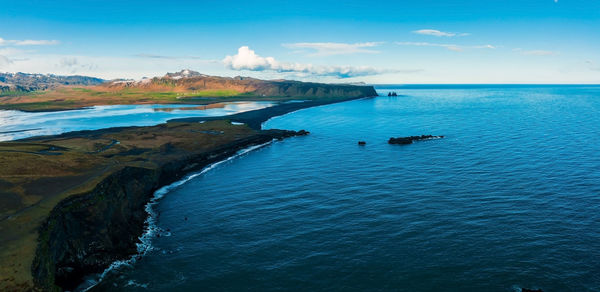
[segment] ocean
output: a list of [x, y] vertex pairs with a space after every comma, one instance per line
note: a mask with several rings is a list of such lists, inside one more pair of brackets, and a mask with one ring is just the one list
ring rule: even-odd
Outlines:
[[[151, 248], [139, 261], [113, 269], [95, 289], [117, 291], [516, 291], [523, 287], [548, 291], [600, 291], [600, 86], [434, 85], [404, 86], [387, 85], [376, 88], [382, 96], [305, 109], [269, 120], [262, 127], [311, 131], [310, 135], [273, 143], [221, 164], [173, 188], [153, 207], [159, 236], [151, 240]], [[443, 139], [422, 141], [407, 145], [388, 145], [388, 138], [423, 134], [444, 135]], [[396, 91], [398, 97], [387, 97], [389, 91]], [[366, 141], [366, 146], [356, 145], [359, 140]]]

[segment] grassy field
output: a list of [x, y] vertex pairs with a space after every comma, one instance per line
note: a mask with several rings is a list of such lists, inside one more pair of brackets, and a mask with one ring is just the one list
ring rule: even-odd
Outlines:
[[110, 91], [96, 87], [65, 87], [54, 90], [24, 93], [15, 92], [11, 93], [7, 93], [0, 98], [0, 109], [11, 110], [36, 111], [68, 110], [97, 105], [150, 104], [175, 104], [198, 103], [198, 98], [216, 99], [216, 101], [225, 101], [234, 98], [247, 97], [251, 97], [252, 93], [244, 93], [233, 90], [200, 90], [178, 91], [148, 91], [135, 88]]
[[54, 206], [67, 197], [87, 192], [94, 188], [101, 180], [122, 167], [133, 166], [154, 169], [165, 163], [187, 155], [209, 151], [236, 140], [254, 135], [258, 132], [243, 125], [233, 125], [228, 121], [220, 120], [203, 123], [170, 123], [149, 127], [137, 127], [114, 131], [100, 131], [68, 137], [49, 138], [26, 141], [0, 142], [0, 291], [23, 290], [32, 285], [31, 266], [37, 245], [37, 230]]
[[16, 91], [11, 90], [7, 91], [0, 91], [0, 98], [4, 97], [17, 96], [24, 96], [37, 94], [37, 92]]

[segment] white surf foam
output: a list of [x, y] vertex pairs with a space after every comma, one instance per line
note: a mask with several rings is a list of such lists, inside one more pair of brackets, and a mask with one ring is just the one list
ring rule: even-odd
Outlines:
[[86, 287], [80, 287], [75, 290], [82, 291], [87, 291], [95, 286], [103, 280], [110, 272], [123, 266], [130, 266], [154, 248], [151, 243], [154, 237], [164, 231], [156, 225], [157, 217], [154, 207], [164, 196], [172, 190], [209, 171], [224, 163], [244, 155], [250, 152], [270, 144], [276, 140], [273, 140], [262, 144], [256, 145], [240, 150], [235, 154], [223, 160], [211, 164], [203, 169], [199, 172], [189, 175], [184, 178], [169, 185], [163, 187], [154, 192], [153, 196], [145, 206], [145, 210], [148, 216], [145, 222], [146, 226], [144, 232], [139, 238], [140, 242], [137, 245], [137, 254], [133, 255], [128, 259], [124, 260], [119, 260], [114, 262], [94, 279], [87, 279], [82, 285]]

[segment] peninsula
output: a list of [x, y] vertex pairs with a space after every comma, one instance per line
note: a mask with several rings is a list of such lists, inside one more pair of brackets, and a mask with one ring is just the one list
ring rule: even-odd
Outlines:
[[[66, 133], [61, 135], [37, 137], [0, 143], [0, 291], [42, 290], [59, 291], [73, 289], [80, 284], [84, 276], [101, 272], [116, 260], [122, 260], [136, 253], [136, 244], [144, 229], [144, 222], [147, 216], [144, 207], [157, 189], [182, 177], [233, 155], [244, 148], [307, 133], [283, 130], [261, 130], [261, 123], [272, 117], [303, 108], [376, 95], [372, 86], [363, 86], [309, 83], [291, 81], [265, 81], [256, 79], [213, 77], [185, 70], [145, 81], [114, 81], [91, 85], [53, 84], [45, 88], [15, 91], [0, 97], [0, 108], [37, 111], [67, 109], [103, 104], [186, 103], [206, 103], [237, 100], [274, 100], [282, 102], [272, 107], [225, 117], [184, 119], [147, 127], [128, 127]], [[284, 102], [300, 99], [304, 102]]]

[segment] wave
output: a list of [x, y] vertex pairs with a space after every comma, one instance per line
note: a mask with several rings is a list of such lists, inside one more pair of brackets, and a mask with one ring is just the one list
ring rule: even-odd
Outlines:
[[137, 243], [137, 253], [133, 255], [128, 259], [124, 260], [119, 260], [114, 262], [100, 274], [93, 275], [86, 279], [76, 290], [85, 292], [96, 286], [111, 272], [123, 266], [130, 266], [149, 252], [153, 250], [152, 240], [156, 235], [165, 232], [161, 228], [157, 226], [157, 214], [154, 210], [154, 206], [168, 193], [172, 190], [199, 176], [200, 176], [222, 164], [244, 155], [250, 152], [273, 143], [274, 140], [262, 144], [254, 145], [240, 150], [233, 155], [223, 160], [211, 164], [200, 171], [189, 175], [184, 178], [173, 183], [162, 187], [154, 192], [153, 196], [145, 206], [145, 210], [148, 215], [145, 221], [145, 228], [143, 233], [139, 238], [140, 243]]

